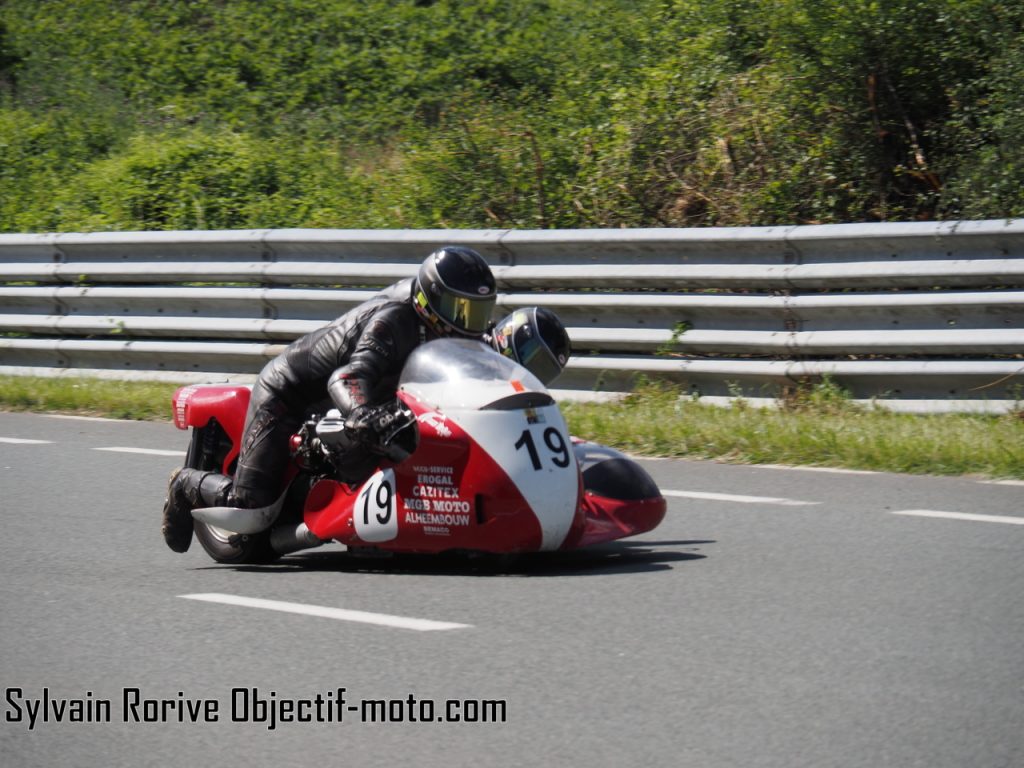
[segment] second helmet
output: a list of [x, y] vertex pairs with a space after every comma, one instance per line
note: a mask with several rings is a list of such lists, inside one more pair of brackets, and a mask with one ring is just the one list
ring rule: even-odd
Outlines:
[[515, 360], [533, 373], [546, 385], [555, 379], [563, 370], [571, 353], [571, 346], [568, 334], [557, 315], [549, 310], [539, 307], [529, 307], [516, 310], [497, 323], [491, 333], [493, 346], [500, 353]]

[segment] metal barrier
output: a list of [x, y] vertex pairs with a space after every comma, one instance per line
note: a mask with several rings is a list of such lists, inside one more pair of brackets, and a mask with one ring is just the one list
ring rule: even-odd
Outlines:
[[1024, 382], [1024, 220], [748, 228], [538, 231], [504, 230], [286, 230], [0, 235], [0, 373], [77, 374], [190, 381], [231, 378], [248, 382], [289, 341], [336, 317], [386, 284], [411, 275], [428, 252], [445, 243], [469, 245], [487, 256], [500, 286], [499, 312], [536, 303], [554, 309], [568, 326], [576, 355], [556, 384], [564, 397], [628, 391], [637, 375], [674, 380], [693, 395], [713, 400], [741, 395], [761, 403], [787, 389], [828, 376], [859, 399], [907, 410], [1003, 410], [1016, 407]]

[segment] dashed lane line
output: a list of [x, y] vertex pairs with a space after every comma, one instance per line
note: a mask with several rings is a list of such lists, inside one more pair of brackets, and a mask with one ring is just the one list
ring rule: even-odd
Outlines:
[[[91, 450], [110, 452], [129, 453], [147, 455], [177, 457], [184, 457], [186, 452], [178, 450], [170, 450], [132, 447], [124, 446], [111, 446], [109, 447], [95, 447]], [[4, 437], [0, 437], [0, 443], [6, 444], [27, 445], [53, 445], [55, 441], [45, 440]]]
[[766, 504], [788, 506], [805, 506], [818, 505], [823, 502], [797, 500], [785, 498], [767, 497], [717, 493], [692, 491], [662, 490], [662, 495], [667, 496], [703, 500], [756, 504]]
[[305, 615], [344, 621], [356, 622], [417, 631], [439, 631], [468, 628], [472, 625], [415, 618], [282, 601], [271, 600], [218, 593], [183, 594], [178, 596], [186, 599]]
[[107, 417], [88, 416], [68, 414], [52, 414], [46, 413], [41, 415], [46, 418], [92, 422], [111, 423], [126, 423], [137, 424], [142, 422], [136, 420], [122, 419]]
[[814, 466], [781, 465], [775, 464], [751, 464], [750, 467], [758, 469], [768, 469], [794, 471], [812, 472], [853, 475], [871, 475], [880, 474], [879, 472], [868, 470], [858, 470], [832, 467]]
[[958, 520], [980, 522], [998, 523], [1018, 525], [1024, 525], [1024, 517], [1004, 516], [953, 512], [929, 510], [898, 510], [891, 513], [897, 515]]
[[128, 453], [149, 455], [166, 456], [183, 457], [187, 454], [183, 451], [141, 448], [115, 446], [110, 447], [98, 447], [91, 449], [98, 451]]

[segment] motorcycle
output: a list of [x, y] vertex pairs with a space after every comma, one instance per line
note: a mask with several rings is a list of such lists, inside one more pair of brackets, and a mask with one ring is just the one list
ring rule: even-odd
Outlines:
[[[420, 345], [407, 360], [400, 378], [394, 406], [382, 412], [373, 428], [371, 475], [355, 479], [347, 477], [338, 447], [346, 444], [345, 422], [336, 411], [311, 415], [291, 439], [291, 461], [284, 491], [274, 504], [258, 510], [213, 506], [193, 510], [196, 537], [206, 552], [220, 563], [268, 562], [283, 555], [334, 541], [353, 551], [420, 553], [457, 552], [507, 554], [569, 550], [651, 531], [663, 520], [667, 505], [651, 476], [633, 460], [610, 448], [570, 437], [559, 407], [541, 382], [528, 370], [481, 343], [463, 339], [440, 339]], [[171, 399], [175, 426], [192, 432], [185, 466], [230, 475], [238, 455], [251, 390], [241, 385], [193, 385], [180, 388]]]

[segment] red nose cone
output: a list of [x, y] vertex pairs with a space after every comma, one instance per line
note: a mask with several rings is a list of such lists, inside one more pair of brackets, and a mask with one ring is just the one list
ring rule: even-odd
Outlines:
[[302, 443], [302, 436], [298, 434], [293, 434], [290, 439], [290, 445], [292, 452], [296, 451], [301, 447]]

